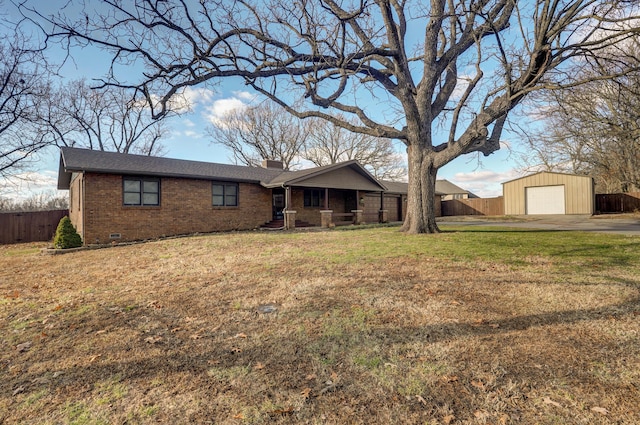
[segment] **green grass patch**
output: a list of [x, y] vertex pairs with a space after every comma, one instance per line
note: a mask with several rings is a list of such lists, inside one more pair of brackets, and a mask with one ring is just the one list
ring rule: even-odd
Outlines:
[[4, 256], [9, 257], [23, 256], [27, 256], [36, 254], [40, 253], [41, 249], [42, 248], [36, 247], [32, 248], [30, 248], [11, 250], [12, 249], [7, 250], [4, 252]]
[[583, 232], [510, 229], [502, 227], [472, 227], [456, 226], [455, 231], [443, 225], [442, 233], [434, 235], [409, 235], [399, 232], [397, 228], [385, 228], [365, 229], [349, 232], [349, 237], [342, 240], [338, 246], [331, 244], [329, 248], [322, 242], [308, 249], [305, 256], [314, 261], [320, 261], [334, 265], [344, 265], [364, 263], [376, 263], [383, 259], [396, 258], [411, 258], [430, 257], [458, 262], [489, 261], [517, 267], [529, 266], [534, 258], [543, 258], [566, 271], [586, 266], [606, 267], [611, 266], [638, 266], [637, 252], [640, 248], [640, 240], [620, 235], [608, 235]]

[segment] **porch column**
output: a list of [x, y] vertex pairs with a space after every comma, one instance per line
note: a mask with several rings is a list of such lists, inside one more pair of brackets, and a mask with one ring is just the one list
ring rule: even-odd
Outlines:
[[324, 203], [324, 207], [323, 205], [324, 210], [329, 210], [329, 189], [327, 188], [325, 188]]
[[388, 210], [380, 209], [379, 212], [379, 222], [382, 223], [387, 223], [388, 221]]
[[359, 210], [351, 210], [351, 211], [354, 215], [354, 223], [355, 225], [364, 224], [363, 219], [363, 210], [357, 209]]
[[295, 229], [296, 215], [297, 212], [294, 210], [285, 210], [285, 214], [284, 218], [285, 222], [285, 229], [289, 230], [294, 229]]
[[332, 215], [333, 211], [331, 210], [322, 210], [320, 211], [321, 217], [321, 227], [326, 228], [330, 228], [335, 226], [332, 220]]
[[384, 210], [384, 192], [380, 192], [380, 202], [379, 219], [379, 223], [387, 223], [388, 221], [388, 210]]

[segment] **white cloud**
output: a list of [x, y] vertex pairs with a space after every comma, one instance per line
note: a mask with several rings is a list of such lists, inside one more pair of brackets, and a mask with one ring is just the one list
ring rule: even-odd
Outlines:
[[455, 174], [454, 177], [457, 181], [464, 182], [473, 182], [479, 180], [485, 182], [498, 183], [502, 183], [509, 180], [519, 177], [520, 173], [514, 169], [510, 169], [505, 171], [499, 172], [488, 170], [472, 171], [474, 172], [464, 173], [460, 172]]
[[183, 97], [189, 101], [189, 104], [193, 105], [201, 103], [209, 103], [213, 98], [216, 93], [212, 90], [202, 87], [186, 87], [182, 94]]
[[248, 102], [252, 102], [256, 100], [257, 96], [255, 94], [245, 91], [237, 91], [233, 92], [234, 96], [240, 99]]
[[457, 78], [456, 86], [451, 96], [451, 100], [458, 101], [461, 99], [470, 83], [473, 79], [473, 75], [462, 75]]
[[[230, 97], [218, 99], [214, 100], [216, 93], [209, 89], [188, 87], [181, 93], [176, 95], [172, 101], [172, 107], [179, 109], [187, 109], [202, 116], [206, 123], [211, 123], [217, 125], [222, 125], [226, 116], [232, 111], [238, 109], [242, 110], [255, 101], [257, 97], [255, 94], [245, 91], [233, 91]], [[188, 127], [194, 127], [197, 125], [192, 119], [184, 119], [183, 124]]]
[[192, 138], [199, 138], [203, 136], [199, 133], [195, 131], [190, 130], [186, 130], [184, 133], [185, 136]]
[[207, 121], [215, 125], [224, 125], [224, 119], [229, 113], [235, 110], [244, 110], [248, 105], [240, 99], [236, 97], [232, 97], [230, 98], [215, 100], [210, 106], [206, 108], [204, 115]]
[[[52, 170], [46, 170], [38, 172], [27, 172], [4, 178], [0, 183], [0, 195], [8, 197], [16, 201], [24, 200], [38, 193], [51, 191], [56, 193], [57, 189], [57, 172]], [[61, 194], [66, 194], [68, 191], [57, 191]]]
[[517, 169], [510, 169], [502, 172], [498, 172], [487, 170], [482, 170], [466, 173], [457, 173], [449, 180], [453, 183], [479, 196], [484, 198], [502, 196], [502, 183], [518, 178], [523, 176]]
[[193, 129], [189, 128], [179, 129], [173, 128], [170, 134], [170, 137], [166, 140], [177, 140], [184, 141], [184, 139], [201, 139], [205, 137], [205, 136], [202, 132], [198, 131], [200, 129]]
[[201, 105], [210, 103], [215, 95], [215, 92], [209, 89], [202, 87], [198, 88], [186, 87], [183, 91], [176, 94], [171, 98], [171, 107], [175, 110], [183, 112], [188, 111], [192, 111]]

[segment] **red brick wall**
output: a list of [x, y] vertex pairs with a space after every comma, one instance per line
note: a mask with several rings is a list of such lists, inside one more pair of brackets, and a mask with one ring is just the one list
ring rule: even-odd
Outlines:
[[[207, 180], [168, 178], [161, 178], [160, 206], [156, 207], [123, 206], [122, 176], [105, 174], [86, 173], [84, 177], [84, 239], [86, 244], [101, 243], [109, 243], [111, 234], [120, 233], [120, 241], [147, 239], [165, 236], [203, 232], [251, 229], [271, 220], [271, 191], [256, 184], [239, 183], [239, 207], [212, 207], [212, 183]], [[77, 187], [72, 184], [72, 190]]]
[[304, 207], [303, 189], [291, 188], [291, 205], [289, 205], [289, 209], [296, 211], [296, 219], [304, 221], [316, 225], [320, 226], [320, 211], [324, 207]]

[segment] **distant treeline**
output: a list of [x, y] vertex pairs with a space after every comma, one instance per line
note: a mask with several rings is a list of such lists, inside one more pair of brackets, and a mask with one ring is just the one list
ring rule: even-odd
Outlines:
[[0, 195], [0, 212], [19, 212], [38, 211], [61, 210], [68, 209], [68, 196], [64, 195], [58, 195], [53, 192], [44, 192], [35, 194], [27, 198], [18, 200]]

